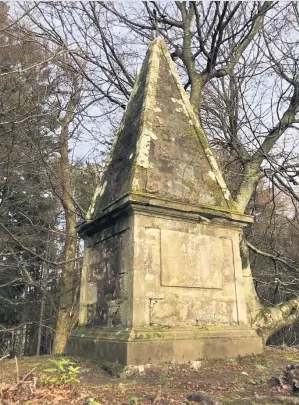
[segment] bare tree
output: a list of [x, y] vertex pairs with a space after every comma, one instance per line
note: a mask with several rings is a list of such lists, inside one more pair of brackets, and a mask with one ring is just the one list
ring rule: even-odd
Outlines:
[[[121, 112], [125, 107], [148, 42], [154, 37], [156, 31], [167, 43], [184, 81], [186, 90], [213, 147], [221, 160], [239, 212], [248, 212], [253, 197], [259, 183], [272, 184], [297, 201], [298, 157], [296, 136], [298, 129], [299, 97], [298, 55], [299, 49], [298, 33], [299, 27], [297, 2], [208, 2], [163, 2], [125, 3], [104, 2], [48, 3], [34, 3], [34, 10], [29, 11], [29, 5], [19, 5], [25, 11], [36, 35], [67, 53], [77, 74], [81, 76], [84, 90], [99, 119], [103, 119], [109, 130], [97, 133], [103, 151], [109, 148], [110, 142], [109, 132], [116, 124]], [[246, 277], [248, 297], [247, 303], [252, 324], [265, 339], [279, 329], [294, 322], [299, 316], [299, 299], [296, 294], [291, 300], [275, 305], [262, 306], [256, 295], [251, 277]], [[245, 275], [251, 275], [248, 245], [244, 238], [240, 246]], [[264, 251], [258, 245], [257, 250]]]
[[[78, 239], [76, 231], [77, 215], [84, 215], [84, 209], [74, 199], [74, 181], [83, 177], [81, 161], [75, 166], [70, 154], [70, 142], [77, 142], [81, 123], [90, 101], [81, 98], [83, 77], [74, 70], [63, 47], [52, 47], [50, 43], [40, 42], [25, 24], [23, 18], [27, 11], [22, 13], [22, 18], [8, 18], [7, 9], [2, 3], [0, 34], [2, 39], [0, 72], [1, 82], [1, 110], [0, 135], [2, 140], [0, 149], [1, 161], [0, 192], [0, 229], [1, 235], [0, 298], [6, 310], [11, 307], [13, 315], [11, 321], [4, 315], [0, 319], [2, 332], [23, 334], [26, 338], [31, 324], [34, 331], [38, 326], [36, 352], [40, 354], [43, 328], [46, 324], [45, 319], [48, 313], [47, 302], [56, 312], [56, 326], [51, 318], [51, 327], [57, 331], [54, 341], [54, 352], [61, 351], [66, 342], [67, 332], [77, 317], [76, 297], [79, 285], [80, 263], [78, 252]], [[18, 305], [22, 305], [21, 319], [15, 315], [14, 310]], [[32, 301], [39, 304], [32, 307]], [[14, 303], [15, 298], [21, 299]]]

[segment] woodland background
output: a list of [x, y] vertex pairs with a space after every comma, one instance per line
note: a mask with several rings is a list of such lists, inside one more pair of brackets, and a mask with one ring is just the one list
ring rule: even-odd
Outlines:
[[266, 309], [292, 299], [291, 316], [271, 331], [270, 343], [298, 345], [299, 250], [298, 185], [299, 161], [299, 2], [130, 2], [38, 2], [0, 3], [0, 355], [20, 356], [63, 352], [67, 333], [77, 323], [80, 271], [82, 264], [83, 250], [75, 226], [84, 220], [108, 153], [148, 45], [157, 33], [166, 41], [194, 107], [221, 166], [231, 192], [240, 210], [254, 216], [255, 222], [245, 232], [257, 296]]

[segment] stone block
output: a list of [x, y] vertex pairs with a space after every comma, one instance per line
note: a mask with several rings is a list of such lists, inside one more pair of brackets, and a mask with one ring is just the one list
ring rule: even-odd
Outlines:
[[95, 328], [91, 329], [85, 328], [80, 328], [71, 335], [68, 342], [67, 353], [90, 357], [96, 360], [105, 360], [119, 363], [123, 365], [134, 365], [157, 364], [172, 362], [181, 363], [199, 362], [202, 358], [230, 358], [238, 356], [246, 356], [263, 352], [262, 340], [248, 327], [196, 327], [192, 328], [149, 328], [119, 329], [115, 330]]

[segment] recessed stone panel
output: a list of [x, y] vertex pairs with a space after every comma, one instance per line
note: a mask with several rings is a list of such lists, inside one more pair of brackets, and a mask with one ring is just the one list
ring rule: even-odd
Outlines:
[[[224, 266], [228, 265], [227, 260], [227, 256], [224, 261], [224, 247], [231, 246], [231, 241], [227, 238], [221, 238], [208, 235], [182, 232], [169, 230], [161, 230], [161, 252], [162, 274], [162, 284], [163, 286], [217, 289], [222, 289], [223, 281], [223, 274]], [[233, 270], [233, 260], [229, 265]], [[232, 255], [229, 255], [230, 260]]]

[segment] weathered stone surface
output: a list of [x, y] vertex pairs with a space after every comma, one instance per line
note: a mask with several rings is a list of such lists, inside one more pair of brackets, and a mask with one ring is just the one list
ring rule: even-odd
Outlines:
[[[223, 281], [223, 274], [225, 262], [224, 257], [225, 252], [231, 250], [231, 240], [227, 238], [221, 238], [214, 236], [209, 236], [202, 233], [191, 233], [161, 229], [161, 260], [162, 282], [162, 286], [185, 287], [194, 288], [194, 287], [222, 289]], [[233, 269], [233, 261], [230, 254], [230, 260], [228, 264]], [[184, 273], [181, 269], [185, 269]]]
[[[134, 222], [134, 279], [133, 296], [138, 305], [134, 306], [134, 326], [157, 325], [166, 325], [170, 326], [185, 325], [213, 324], [218, 325], [247, 323], [244, 295], [243, 279], [240, 265], [236, 259], [239, 255], [239, 230], [220, 226], [205, 225], [187, 221], [170, 219], [166, 217], [160, 217], [136, 214]], [[223, 253], [208, 251], [213, 245], [218, 244], [219, 249], [225, 249]], [[209, 273], [214, 284], [209, 282]], [[165, 256], [165, 244], [168, 248]], [[210, 254], [205, 254], [204, 249]]]
[[151, 45], [129, 103], [101, 185], [97, 190], [93, 215], [93, 219], [81, 226], [80, 233], [85, 241], [85, 255], [82, 277], [80, 303], [80, 328], [70, 336], [68, 352], [136, 365], [149, 363], [197, 361], [204, 357], [229, 357], [257, 353], [262, 350], [262, 341], [249, 327], [245, 296], [248, 280], [244, 283], [239, 247], [240, 231], [252, 219], [236, 211], [219, 169], [182, 86], [165, 45], [161, 40], [155, 40]]
[[203, 132], [197, 120], [164, 42], [156, 39], [151, 45], [144, 62], [139, 76], [136, 82], [125, 114], [116, 138], [115, 144], [98, 192], [93, 218], [97, 217], [109, 204], [131, 191], [151, 194], [159, 197], [191, 204], [213, 206], [228, 210], [234, 209], [234, 204]]
[[132, 222], [122, 218], [117, 226], [110, 227], [110, 233], [104, 228], [101, 233], [102, 237], [98, 234], [90, 238], [89, 242], [92, 245], [88, 248], [88, 261], [86, 274], [82, 275], [82, 284], [81, 299], [81, 313], [83, 310], [86, 314], [80, 323], [101, 326], [107, 326], [132, 325], [132, 318], [130, 309], [132, 306], [132, 264], [133, 256]]
[[188, 328], [179, 328], [140, 328], [128, 330], [108, 329], [78, 329], [71, 337], [68, 343], [68, 352], [84, 355], [88, 357], [103, 359], [125, 365], [134, 365], [155, 364], [172, 362], [177, 363], [187, 363], [191, 361], [197, 361], [206, 357], [213, 358], [227, 358], [262, 353], [262, 342], [253, 331], [246, 327], [210, 327], [202, 328], [198, 327]]

